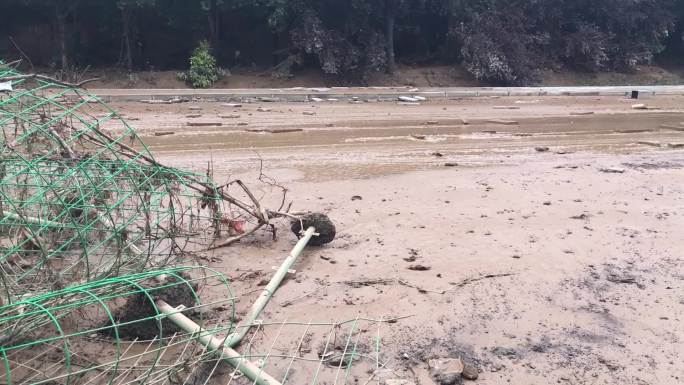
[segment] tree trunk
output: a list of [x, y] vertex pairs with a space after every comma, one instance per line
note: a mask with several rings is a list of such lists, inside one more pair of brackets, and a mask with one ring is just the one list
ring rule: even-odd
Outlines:
[[121, 9], [122, 25], [122, 33], [124, 48], [124, 62], [128, 71], [130, 72], [132, 71], [133, 61], [132, 54], [130, 24], [131, 26], [131, 14], [128, 8], [124, 7]]
[[220, 38], [220, 17], [216, 0], [212, 0], [207, 14], [209, 31], [209, 41], [212, 47], [216, 48], [217, 45]]
[[385, 9], [385, 25], [386, 29], [385, 33], [386, 41], [386, 49], [387, 71], [389, 73], [393, 73], [396, 68], [394, 41], [395, 23], [397, 8], [396, 0], [386, 0]]
[[57, 19], [58, 35], [60, 51], [61, 61], [61, 68], [63, 71], [67, 71], [69, 66], [68, 53], [67, 43], [66, 20], [66, 15], [60, 14], [58, 11], [56, 15]]

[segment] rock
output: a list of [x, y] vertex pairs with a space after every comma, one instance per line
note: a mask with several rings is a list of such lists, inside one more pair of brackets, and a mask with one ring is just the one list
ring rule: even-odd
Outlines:
[[305, 111], [301, 114], [311, 116], [313, 116], [317, 114], [314, 112], [309, 111]]
[[409, 270], [416, 271], [427, 271], [431, 269], [431, 267], [430, 266], [418, 265], [412, 265], [408, 267]]
[[352, 196], [351, 200], [354, 201], [358, 201], [363, 199], [362, 197], [358, 195], [353, 195], [355, 196]]
[[448, 162], [450, 163], [445, 163], [444, 166], [447, 167], [457, 167], [458, 165], [458, 163]]
[[439, 158], [444, 157], [444, 154], [443, 154], [439, 152], [435, 152], [431, 153], [431, 155]]
[[439, 122], [435, 120], [431, 120], [424, 123], [427, 125], [438, 125], [439, 123]]
[[458, 383], [462, 375], [464, 369], [464, 365], [461, 359], [437, 359], [429, 360], [428, 365], [430, 369], [430, 373], [437, 383], [441, 385], [453, 385]]
[[411, 134], [410, 136], [414, 139], [420, 140], [424, 140], [428, 137], [426, 135], [416, 134]]
[[545, 146], [539, 146], [534, 149], [538, 152], [549, 152], [550, 148]]
[[479, 376], [479, 372], [478, 368], [473, 365], [469, 364], [464, 364], [463, 367], [462, 373], [461, 373], [463, 378], [469, 380], [477, 380], [478, 376]]

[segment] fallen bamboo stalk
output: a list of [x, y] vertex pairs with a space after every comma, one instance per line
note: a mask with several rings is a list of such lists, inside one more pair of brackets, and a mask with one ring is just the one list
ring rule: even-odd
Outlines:
[[235, 368], [256, 384], [261, 385], [281, 385], [281, 383], [250, 361], [243, 357], [229, 346], [222, 340], [209, 333], [193, 321], [171, 306], [162, 300], [156, 301], [157, 309], [167, 317], [171, 321], [184, 331], [198, 337], [197, 341], [203, 345], [219, 353], [220, 358]]
[[232, 347], [238, 345], [247, 333], [268, 303], [275, 292], [281, 284], [287, 274], [316, 231], [314, 227], [309, 227], [304, 233], [302, 237], [293, 248], [289, 255], [271, 279], [266, 287], [262, 292], [253, 305], [247, 317], [243, 320], [242, 325], [237, 327], [237, 331], [228, 336], [224, 345]]

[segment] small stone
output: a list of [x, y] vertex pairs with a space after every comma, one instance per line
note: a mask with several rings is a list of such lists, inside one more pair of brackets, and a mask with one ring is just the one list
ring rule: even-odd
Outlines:
[[364, 199], [359, 195], [355, 195], [351, 197], [351, 200], [354, 201], [358, 201]]
[[429, 360], [428, 364], [430, 368], [430, 372], [435, 381], [441, 385], [452, 385], [458, 383], [464, 369], [464, 365], [461, 359], [437, 359]]
[[431, 267], [430, 266], [420, 265], [412, 265], [408, 267], [409, 270], [416, 271], [427, 271], [431, 269]]
[[479, 372], [477, 368], [473, 365], [469, 364], [465, 364], [463, 367], [462, 374], [461, 372], [462, 377], [468, 380], [475, 380], [479, 377]]
[[445, 163], [444, 166], [447, 167], [457, 167], [458, 165], [458, 163], [448, 162], [450, 163]]
[[535, 147], [535, 150], [538, 152], [547, 152], [551, 149], [549, 147], [543, 146], [538, 146], [540, 147]]

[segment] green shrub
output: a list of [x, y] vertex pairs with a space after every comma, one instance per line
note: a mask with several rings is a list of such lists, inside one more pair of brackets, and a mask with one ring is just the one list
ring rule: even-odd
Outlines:
[[211, 53], [211, 47], [207, 41], [202, 41], [198, 47], [194, 50], [192, 55], [190, 58], [190, 68], [187, 75], [187, 79], [194, 88], [208, 88], [218, 81], [221, 75], [221, 71], [218, 67], [215, 59]]

